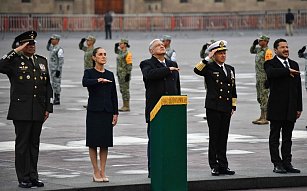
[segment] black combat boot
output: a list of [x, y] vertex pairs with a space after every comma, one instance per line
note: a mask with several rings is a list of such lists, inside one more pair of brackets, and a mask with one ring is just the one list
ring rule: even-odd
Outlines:
[[60, 94], [54, 94], [54, 98], [53, 105], [60, 105]]

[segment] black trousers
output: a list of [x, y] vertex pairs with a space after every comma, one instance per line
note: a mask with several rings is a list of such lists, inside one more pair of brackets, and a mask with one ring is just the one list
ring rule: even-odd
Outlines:
[[[275, 165], [273, 166], [280, 165], [284, 165], [286, 166], [291, 165], [292, 153], [291, 155], [292, 139], [292, 132], [294, 128], [294, 122], [288, 121], [270, 121], [270, 128], [269, 143], [269, 147], [271, 159], [271, 162]], [[279, 143], [280, 135], [280, 131], [282, 133], [282, 137], [281, 152], [282, 158], [281, 158], [279, 153], [279, 149], [280, 141]]]
[[27, 181], [31, 180], [38, 179], [38, 174], [37, 167], [39, 151], [40, 137], [43, 121], [26, 121], [12, 120], [15, 127], [16, 140], [15, 141], [15, 166], [17, 177], [19, 182], [23, 181]]
[[105, 25], [105, 31], [106, 35], [105, 39], [112, 39], [112, 36], [111, 25]]
[[228, 161], [226, 155], [227, 148], [227, 144], [231, 114], [210, 109], [206, 109], [207, 120], [209, 128], [209, 145], [208, 156], [210, 168], [228, 168]]

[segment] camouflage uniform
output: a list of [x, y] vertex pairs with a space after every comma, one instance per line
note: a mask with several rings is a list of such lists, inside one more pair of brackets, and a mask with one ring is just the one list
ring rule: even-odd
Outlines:
[[84, 51], [84, 70], [86, 69], [90, 69], [94, 67], [92, 58], [92, 54], [94, 49], [94, 47], [90, 47], [84, 46], [84, 42], [87, 40], [93, 40], [95, 44], [96, 38], [94, 36], [90, 35], [86, 38], [82, 38], [79, 44], [79, 49], [83, 51]]
[[[267, 47], [261, 48], [263, 47], [258, 47], [257, 48], [255, 44], [253, 44], [250, 49], [250, 53], [252, 54], [256, 54], [255, 59], [256, 82], [257, 98], [258, 103], [260, 104], [261, 114], [260, 118], [252, 122], [255, 124], [268, 124], [268, 122], [266, 119], [267, 105], [268, 101], [269, 89], [266, 88], [265, 85], [267, 78], [264, 68], [264, 61], [272, 59], [273, 55], [272, 51]], [[260, 36], [259, 40], [264, 40], [264, 39], [268, 41], [270, 39], [266, 36]], [[262, 121], [259, 123], [260, 119]]]
[[[62, 67], [64, 63], [64, 50], [58, 44], [53, 46], [52, 44], [48, 42], [47, 46], [47, 50], [50, 51], [49, 60], [49, 66], [51, 81], [53, 83], [51, 83], [54, 93], [54, 104], [58, 101], [59, 103], [59, 99], [61, 90], [61, 81], [62, 71]], [[59, 38], [59, 36], [58, 35], [54, 35], [50, 38], [52, 39]]]
[[130, 51], [126, 50], [124, 51], [118, 48], [120, 44], [121, 43], [125, 43], [128, 49], [129, 46], [128, 42], [129, 41], [125, 39], [121, 39], [121, 42], [115, 44], [115, 53], [118, 54], [117, 59], [117, 72], [118, 80], [120, 88], [120, 93], [121, 91], [124, 106], [118, 110], [121, 111], [130, 111], [129, 101], [130, 99], [129, 84], [131, 79], [132, 63], [132, 54]]

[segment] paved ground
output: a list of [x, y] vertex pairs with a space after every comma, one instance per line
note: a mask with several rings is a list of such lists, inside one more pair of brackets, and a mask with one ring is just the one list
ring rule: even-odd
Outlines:
[[[269, 125], [258, 126], [251, 123], [259, 114], [259, 107], [256, 101], [254, 65], [254, 56], [249, 53], [249, 47], [261, 31], [220, 32], [216, 33], [205, 31], [203, 32], [166, 32], [173, 36], [173, 46], [177, 53], [177, 57], [180, 68], [182, 94], [188, 95], [189, 102], [188, 109], [188, 170], [189, 190], [244, 189], [259, 189], [269, 187], [282, 187], [307, 186], [307, 161], [306, 157], [307, 141], [307, 116], [305, 111], [297, 122], [293, 135], [293, 165], [302, 170], [302, 174], [290, 175], [292, 174], [278, 175], [273, 173], [268, 150], [268, 141]], [[54, 112], [44, 125], [41, 137], [39, 168], [40, 179], [45, 182], [45, 187], [38, 190], [56, 190], [67, 189], [76, 190], [80, 189], [89, 190], [148, 190], [150, 181], [147, 177], [146, 144], [147, 140], [144, 116], [144, 87], [139, 66], [140, 61], [151, 56], [148, 52], [148, 44], [152, 39], [162, 36], [163, 32], [134, 33], [114, 33], [114, 40], [104, 40], [104, 33], [92, 33], [97, 36], [96, 46], [104, 47], [108, 54], [108, 69], [115, 71], [115, 55], [113, 51], [114, 44], [122, 37], [129, 38], [134, 60], [131, 87], [131, 113], [120, 113], [118, 125], [114, 129], [114, 147], [109, 149], [109, 157], [107, 163], [107, 173], [110, 178], [110, 183], [98, 184], [92, 182], [92, 171], [85, 142], [85, 117], [86, 111], [83, 107], [87, 101], [87, 90], [81, 86], [81, 80], [83, 73], [83, 52], [78, 49], [78, 44], [81, 38], [87, 35], [86, 33], [59, 33], [63, 36], [61, 43], [65, 51], [65, 64], [63, 70], [61, 105], [54, 107]], [[208, 133], [207, 122], [203, 120], [205, 91], [202, 78], [193, 74], [193, 68], [200, 59], [199, 52], [203, 44], [211, 39], [224, 39], [228, 41], [228, 52], [227, 63], [233, 65], [236, 70], [238, 101], [238, 106], [231, 123], [228, 148], [228, 156], [230, 168], [236, 171], [236, 175], [229, 176], [211, 177], [207, 158], [208, 142]], [[0, 190], [18, 190], [14, 166], [14, 128], [11, 121], [6, 120], [7, 111], [9, 100], [9, 82], [5, 76], [1, 74], [0, 80]], [[299, 48], [306, 43], [306, 32], [298, 31], [295, 36], [286, 38], [289, 44], [291, 58], [299, 62], [302, 73], [304, 68], [304, 61], [296, 56]], [[2, 40], [0, 46], [0, 55], [4, 55], [9, 51], [15, 34], [7, 34], [1, 33]], [[37, 53], [48, 56], [45, 46], [51, 33], [42, 33], [38, 36]], [[283, 31], [266, 31], [271, 37], [270, 48], [277, 38], [284, 37]], [[303, 90], [303, 102], [306, 109], [307, 106], [307, 93]], [[121, 98], [118, 105], [122, 105]]]

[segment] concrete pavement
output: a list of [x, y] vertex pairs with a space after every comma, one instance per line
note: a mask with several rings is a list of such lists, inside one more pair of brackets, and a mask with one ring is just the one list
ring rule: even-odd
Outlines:
[[[102, 190], [106, 191], [125, 190], [150, 190], [150, 181], [147, 177], [147, 162], [146, 153], [147, 143], [146, 126], [144, 116], [145, 92], [139, 65], [140, 61], [150, 57], [148, 50], [148, 44], [152, 39], [161, 37], [165, 33], [173, 36], [172, 46], [176, 50], [178, 63], [180, 67], [181, 86], [183, 95], [188, 95], [188, 172], [189, 190], [220, 190], [307, 186], [307, 161], [306, 157], [307, 141], [307, 116], [305, 111], [297, 122], [293, 134], [293, 165], [301, 170], [301, 174], [276, 174], [272, 172], [273, 166], [270, 161], [268, 146], [269, 125], [257, 126], [250, 122], [259, 116], [259, 108], [256, 97], [254, 66], [254, 55], [249, 54], [249, 49], [252, 43], [262, 31], [216, 32], [185, 32], [113, 33], [114, 39], [110, 40], [104, 40], [104, 33], [93, 32], [97, 37], [96, 47], [101, 46], [107, 50], [108, 58], [108, 63], [106, 67], [115, 73], [116, 66], [114, 48], [114, 44], [122, 37], [128, 38], [133, 54], [133, 66], [131, 86], [131, 112], [120, 113], [118, 125], [114, 129], [114, 147], [109, 149], [109, 155], [107, 163], [107, 173], [110, 179], [110, 183], [92, 183], [92, 170], [88, 154], [88, 150], [85, 146], [85, 117], [86, 111], [83, 107], [87, 101], [87, 90], [81, 86], [81, 79], [83, 75], [83, 52], [78, 49], [78, 42], [89, 33], [60, 33], [63, 37], [60, 42], [65, 51], [65, 61], [63, 72], [61, 102], [61, 106], [54, 106], [54, 112], [44, 125], [41, 137], [40, 154], [38, 167], [41, 180], [45, 182], [45, 187], [37, 190]], [[237, 173], [233, 176], [227, 176], [211, 177], [207, 159], [208, 141], [208, 133], [207, 122], [203, 120], [205, 91], [202, 78], [193, 73], [193, 69], [196, 63], [200, 61], [199, 52], [203, 44], [212, 39], [223, 39], [228, 41], [227, 63], [235, 66], [236, 72], [238, 99], [237, 110], [232, 118], [229, 137], [228, 150], [229, 167]], [[5, 75], [0, 74], [0, 190], [19, 190], [14, 167], [14, 128], [11, 121], [6, 120], [9, 98], [9, 81]], [[290, 57], [298, 62], [303, 76], [304, 66], [304, 60], [297, 57], [297, 52], [306, 42], [306, 33], [299, 31], [292, 37], [285, 37], [282, 31], [265, 31], [271, 36], [270, 49], [277, 38], [284, 38], [288, 40], [290, 51]], [[45, 47], [49, 37], [52, 33], [38, 33], [37, 44], [37, 53], [48, 57], [48, 53]], [[11, 44], [16, 34], [2, 34], [2, 39], [0, 47], [0, 56], [10, 51]], [[307, 101], [307, 94], [303, 87], [303, 101], [305, 108]], [[119, 106], [123, 105], [118, 87]]]

